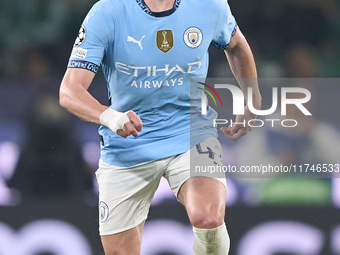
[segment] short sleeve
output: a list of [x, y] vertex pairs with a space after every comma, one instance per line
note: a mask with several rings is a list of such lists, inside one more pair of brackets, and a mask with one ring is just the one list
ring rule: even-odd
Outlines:
[[107, 48], [111, 41], [113, 42], [114, 38], [114, 24], [113, 17], [107, 14], [107, 9], [101, 4], [105, 1], [101, 1], [94, 5], [85, 18], [82, 24], [72, 50], [71, 56], [68, 64], [68, 68], [81, 68], [89, 70], [96, 73], [103, 60]]
[[230, 8], [226, 0], [219, 0], [220, 4], [219, 13], [217, 24], [215, 28], [214, 37], [214, 38], [211, 44], [215, 47], [219, 49], [226, 49], [229, 45], [230, 41], [232, 37], [235, 33], [237, 28], [237, 25], [234, 17], [231, 12]]

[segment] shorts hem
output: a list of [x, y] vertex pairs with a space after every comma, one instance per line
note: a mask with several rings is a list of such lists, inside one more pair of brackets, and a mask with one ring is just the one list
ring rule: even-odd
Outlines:
[[99, 235], [102, 236], [117, 234], [128, 230], [133, 228], [137, 226], [147, 219], [147, 216], [143, 217], [140, 221], [137, 221], [137, 223], [132, 224], [126, 227], [118, 229], [119, 230], [105, 231], [99, 231]]

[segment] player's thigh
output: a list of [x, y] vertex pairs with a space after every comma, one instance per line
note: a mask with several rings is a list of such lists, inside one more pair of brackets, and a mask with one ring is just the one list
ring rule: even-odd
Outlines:
[[162, 175], [163, 163], [156, 161], [152, 161], [130, 167], [122, 167], [112, 166], [102, 161], [100, 161], [96, 175], [99, 187], [99, 228], [101, 236], [111, 235], [124, 232], [139, 226], [147, 217], [152, 198], [159, 184], [160, 179]]
[[221, 153], [221, 146], [219, 142], [216, 138], [209, 138], [204, 141], [191, 148], [191, 149], [184, 153], [171, 157], [169, 163], [167, 163], [164, 175], [177, 199], [178, 199], [179, 191], [182, 186], [189, 178], [198, 177], [207, 177], [218, 180], [226, 187], [226, 182], [225, 173], [222, 171], [207, 171], [207, 169], [216, 168], [218, 167], [223, 170], [222, 166]]
[[142, 238], [142, 233], [145, 221], [144, 221], [137, 226], [131, 229], [116, 234], [108, 235], [102, 235], [101, 238], [103, 247], [106, 255], [118, 254], [135, 255], [140, 255], [140, 250]]
[[212, 227], [218, 224], [222, 224], [224, 219], [226, 195], [226, 181], [225, 174], [223, 171], [221, 156], [221, 146], [218, 140], [214, 138], [210, 138], [190, 149], [190, 163], [189, 178], [181, 185], [177, 195], [178, 199], [185, 207], [188, 213], [190, 219], [193, 225], [197, 224], [204, 227]]

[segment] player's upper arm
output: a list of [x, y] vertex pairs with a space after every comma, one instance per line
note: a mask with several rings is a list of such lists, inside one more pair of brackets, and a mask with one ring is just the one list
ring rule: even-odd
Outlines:
[[248, 47], [248, 43], [247, 43], [246, 39], [238, 27], [235, 33], [231, 39], [228, 48], [224, 51], [228, 52], [232, 52], [235, 49], [239, 47], [241, 47], [239, 48]]
[[85, 69], [79, 68], [68, 68], [64, 76], [63, 80], [61, 84], [61, 90], [73, 87], [80, 86], [85, 89], [88, 90], [88, 89], [94, 78], [95, 74], [95, 73]]
[[100, 1], [95, 4], [84, 19], [73, 47], [70, 59], [68, 64], [68, 68], [79, 68], [86, 69], [95, 73], [97, 72], [99, 67], [103, 62], [107, 50], [114, 39], [114, 26], [113, 15], [108, 13], [108, 5], [111, 4], [107, 1]]
[[64, 76], [60, 89], [60, 104], [66, 107], [70, 104], [70, 102], [85, 94], [85, 90], [87, 90], [104, 59], [106, 50], [114, 39], [114, 24], [112, 15], [110, 16], [107, 9], [108, 1], [100, 1], [94, 5], [85, 18], [82, 24], [72, 50], [68, 65], [68, 68]]
[[60, 105], [64, 107], [64, 108], [68, 108], [70, 103], [70, 101], [74, 101], [74, 100], [82, 95], [84, 91], [88, 89], [93, 80], [95, 73], [92, 72], [88, 70], [79, 68], [68, 68], [64, 76], [60, 87], [59, 96]]
[[228, 48], [231, 39], [234, 35], [237, 29], [237, 25], [235, 19], [232, 14], [229, 6], [226, 0], [218, 0], [217, 2], [218, 4], [217, 9], [218, 13], [218, 17], [216, 26], [214, 32], [214, 37], [212, 42], [211, 43], [213, 46], [219, 49], [224, 49]]

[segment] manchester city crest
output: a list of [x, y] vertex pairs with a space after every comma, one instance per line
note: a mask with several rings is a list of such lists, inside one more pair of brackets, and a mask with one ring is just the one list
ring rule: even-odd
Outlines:
[[191, 48], [195, 48], [199, 46], [201, 44], [202, 40], [202, 34], [201, 30], [195, 27], [189, 27], [184, 33], [184, 41], [187, 46]]
[[101, 201], [99, 204], [99, 218], [101, 223], [103, 223], [108, 219], [109, 215], [109, 208], [107, 204], [105, 202]]

